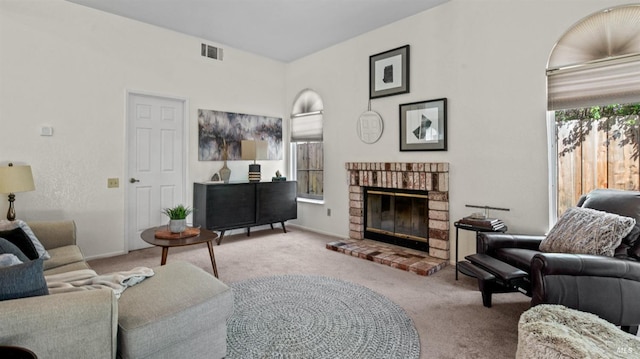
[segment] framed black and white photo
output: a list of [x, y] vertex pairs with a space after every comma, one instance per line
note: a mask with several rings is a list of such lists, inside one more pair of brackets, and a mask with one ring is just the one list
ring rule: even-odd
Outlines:
[[400, 133], [400, 151], [447, 151], [447, 112], [446, 108], [447, 102], [446, 98], [410, 103], [399, 105]]
[[406, 93], [409, 93], [409, 44], [401, 47], [371, 56], [369, 61], [370, 77], [369, 85], [370, 99]]

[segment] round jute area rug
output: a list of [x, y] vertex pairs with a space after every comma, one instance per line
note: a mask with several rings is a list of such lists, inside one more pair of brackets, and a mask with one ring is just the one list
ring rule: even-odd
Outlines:
[[227, 344], [228, 342], [227, 359], [244, 358], [324, 358], [328, 359], [345, 358], [387, 359], [392, 358], [404, 359], [419, 358], [420, 347], [418, 334], [412, 322], [403, 309], [387, 298], [363, 286], [327, 277], [303, 275], [286, 275], [251, 279], [231, 284], [234, 294], [234, 312], [228, 321]]

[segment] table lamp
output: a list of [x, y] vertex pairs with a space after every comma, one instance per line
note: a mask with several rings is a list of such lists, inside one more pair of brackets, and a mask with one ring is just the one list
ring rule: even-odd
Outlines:
[[8, 193], [9, 208], [7, 214], [7, 219], [11, 221], [15, 220], [16, 216], [13, 202], [15, 201], [15, 192], [22, 192], [31, 191], [35, 190], [31, 168], [30, 166], [14, 166], [12, 162], [6, 167], [0, 167], [0, 193]]
[[260, 165], [256, 164], [256, 160], [262, 160], [268, 158], [268, 145], [267, 141], [246, 140], [242, 140], [241, 145], [241, 160], [252, 160], [255, 162], [249, 165], [249, 182], [259, 182], [261, 178]]

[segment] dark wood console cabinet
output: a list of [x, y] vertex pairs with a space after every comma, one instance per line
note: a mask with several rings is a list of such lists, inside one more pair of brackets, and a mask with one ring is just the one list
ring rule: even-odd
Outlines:
[[281, 223], [283, 231], [286, 233], [284, 221], [297, 218], [297, 181], [277, 181], [275, 182], [258, 182], [252, 183], [248, 182], [223, 184], [203, 183], [194, 183], [193, 213], [194, 225], [211, 230], [220, 231], [220, 235], [217, 240], [218, 245], [224, 236], [225, 231], [238, 228], [247, 228], [247, 235], [250, 235], [250, 227], [268, 224], [273, 228], [273, 223]]

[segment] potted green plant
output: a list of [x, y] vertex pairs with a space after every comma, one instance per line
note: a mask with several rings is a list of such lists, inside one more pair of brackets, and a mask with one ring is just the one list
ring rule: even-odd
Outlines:
[[181, 204], [174, 207], [168, 208], [163, 209], [163, 213], [169, 217], [169, 228], [172, 233], [180, 233], [185, 231], [186, 227], [186, 217], [193, 211], [190, 207], [186, 207]]

